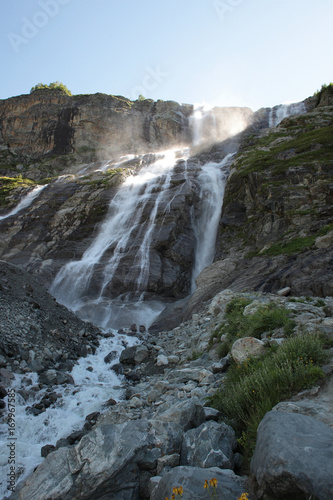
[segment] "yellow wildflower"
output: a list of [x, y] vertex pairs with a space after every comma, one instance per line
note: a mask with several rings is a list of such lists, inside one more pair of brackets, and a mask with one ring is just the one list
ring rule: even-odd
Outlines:
[[208, 488], [208, 480], [205, 480], [204, 487], [205, 488], [209, 489]]
[[209, 482], [212, 487], [215, 488], [217, 487], [217, 478], [212, 478]]

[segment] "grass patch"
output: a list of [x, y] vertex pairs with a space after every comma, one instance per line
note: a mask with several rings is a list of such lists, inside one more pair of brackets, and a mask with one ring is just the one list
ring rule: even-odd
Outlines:
[[[239, 175], [243, 177], [250, 173], [259, 172], [266, 170], [271, 170], [272, 174], [276, 175], [281, 174], [290, 168], [305, 165], [309, 165], [310, 162], [323, 163], [331, 161], [333, 152], [333, 125], [313, 130], [309, 130], [299, 134], [294, 138], [272, 147], [268, 150], [256, 149], [247, 152], [245, 158], [239, 160], [237, 167]], [[259, 139], [258, 143], [269, 147], [270, 143], [276, 140], [276, 135], [270, 134], [266, 138]], [[290, 157], [284, 158], [280, 157], [285, 154], [289, 154]]]
[[0, 206], [6, 207], [10, 203], [8, 199], [12, 191], [19, 187], [27, 187], [34, 186], [37, 184], [30, 179], [22, 178], [22, 175], [17, 177], [0, 177]]
[[260, 339], [262, 334], [266, 332], [271, 332], [276, 329], [280, 328], [284, 328], [284, 336], [290, 336], [296, 324], [291, 317], [291, 312], [285, 308], [273, 303], [266, 304], [258, 307], [257, 311], [253, 314], [249, 315], [244, 315], [244, 308], [252, 302], [242, 297], [237, 297], [230, 301], [227, 306], [225, 314], [226, 322], [221, 325], [214, 333], [213, 337], [220, 339], [223, 335], [223, 341], [218, 345], [217, 352], [221, 358], [228, 354], [235, 340], [244, 337], [254, 337]]
[[327, 355], [323, 347], [323, 340], [317, 335], [303, 334], [303, 335], [287, 339], [281, 346], [268, 349], [266, 354], [259, 359], [253, 359], [240, 365], [232, 364], [224, 380], [223, 388], [217, 391], [209, 400], [209, 405], [214, 407], [221, 412], [224, 420], [234, 428], [239, 437], [239, 441], [248, 465], [255, 446], [257, 428], [264, 415], [278, 403], [303, 389], [311, 387], [323, 377], [324, 373], [320, 367], [327, 359]]

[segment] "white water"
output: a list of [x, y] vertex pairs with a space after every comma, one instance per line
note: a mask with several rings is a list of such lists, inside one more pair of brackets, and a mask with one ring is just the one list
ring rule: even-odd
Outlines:
[[[111, 201], [107, 217], [97, 230], [95, 238], [80, 260], [70, 262], [59, 271], [51, 289], [57, 300], [76, 312], [84, 319], [92, 321], [106, 331], [122, 321], [126, 327], [133, 322], [149, 326], [164, 307], [164, 303], [157, 301], [145, 301], [145, 293], [149, 276], [150, 262], [149, 256], [157, 223], [157, 216], [171, 211], [173, 201], [184, 190], [181, 182], [170, 195], [173, 174], [180, 153], [173, 150], [158, 154], [155, 162], [143, 168], [135, 175], [129, 176]], [[18, 393], [16, 402], [17, 458], [16, 470], [24, 469], [24, 477], [41, 461], [40, 448], [46, 444], [55, 444], [57, 440], [82, 427], [84, 417], [91, 412], [100, 410], [102, 402], [112, 398], [117, 399], [121, 398], [121, 389], [115, 389], [122, 383], [103, 361], [106, 354], [113, 350], [120, 354], [123, 340], [134, 343], [134, 339], [123, 339], [119, 336], [114, 339], [104, 339], [96, 355], [82, 359], [72, 372], [76, 386], [58, 387], [53, 390], [61, 394], [61, 400], [38, 416], [27, 415], [25, 409], [36, 401], [24, 401]], [[228, 168], [233, 155], [229, 155], [219, 163], [208, 163], [189, 172], [187, 160], [182, 173], [186, 182], [194, 180], [200, 184], [201, 209], [199, 218], [193, 222], [196, 242], [192, 284], [194, 289], [196, 276], [213, 261], [216, 238]], [[217, 129], [213, 112], [201, 110], [192, 119], [194, 146], [204, 145], [208, 134], [210, 143], [217, 139]], [[135, 285], [135, 289], [111, 299], [107, 291], [119, 265], [124, 270], [123, 282]], [[0, 463], [6, 472], [8, 429], [3, 425], [0, 446], [2, 456]], [[125, 254], [134, 247], [137, 251], [134, 262], [130, 267], [123, 265]], [[17, 376], [15, 386], [18, 392], [20, 385], [29, 389], [29, 383], [21, 376]], [[96, 269], [100, 276], [99, 286], [91, 289], [91, 278]], [[37, 384], [37, 375], [33, 374], [31, 385]], [[107, 169], [110, 162], [105, 162], [99, 170]], [[187, 151], [182, 153], [186, 158], [190, 155]], [[38, 402], [43, 397], [39, 391]], [[1, 484], [3, 495], [5, 485]], [[123, 162], [132, 158], [124, 157]], [[88, 371], [89, 366], [93, 368], [92, 372]], [[210, 131], [208, 123], [212, 124]], [[87, 168], [79, 174], [86, 172]]]
[[[16, 393], [15, 410], [15, 436], [10, 437], [8, 428], [6, 424], [0, 425], [0, 499], [6, 494], [7, 480], [10, 465], [8, 463], [9, 449], [7, 444], [15, 438], [15, 466], [17, 475], [22, 473], [20, 480], [32, 472], [34, 468], [42, 462], [41, 447], [47, 444], [55, 445], [58, 440], [67, 437], [71, 432], [82, 429], [85, 416], [96, 411], [100, 411], [102, 404], [111, 398], [117, 400], [121, 398], [123, 391], [123, 380], [114, 373], [109, 367], [118, 362], [121, 351], [125, 345], [130, 346], [138, 342], [136, 338], [118, 335], [117, 337], [100, 340], [100, 345], [95, 354], [81, 359], [71, 372], [76, 385], [56, 386], [52, 387], [52, 391], [61, 395], [57, 402], [36, 417], [26, 412], [27, 408], [40, 401], [47, 390], [38, 391], [35, 397], [25, 401], [19, 393], [21, 389], [29, 390], [38, 384], [38, 376], [34, 372], [26, 375], [16, 375], [13, 387]], [[111, 364], [106, 364], [103, 358], [112, 351], [116, 351], [116, 355]]]
[[[125, 322], [127, 317], [132, 316], [139, 322], [141, 317], [143, 325], [149, 326], [164, 307], [157, 300], [149, 305], [143, 304], [143, 300], [149, 274], [150, 257], [150, 247], [157, 214], [161, 204], [165, 202], [170, 183], [173, 170], [176, 164], [176, 150], [171, 150], [159, 154], [159, 158], [155, 162], [140, 170], [137, 174], [128, 177], [110, 203], [108, 215], [100, 227], [96, 237], [79, 261], [70, 262], [62, 268], [56, 277], [50, 291], [57, 299], [85, 319], [89, 319], [102, 328], [107, 329], [111, 327], [128, 326], [128, 322], [121, 325], [117, 322], [122, 315]], [[135, 297], [129, 294], [120, 296], [113, 300], [106, 297], [107, 287], [111, 283], [118, 266], [122, 266], [122, 261], [128, 252], [136, 247], [136, 256], [134, 262], [123, 276], [123, 283], [135, 283]], [[101, 267], [102, 278], [98, 290], [90, 291], [90, 281], [97, 265]], [[111, 254], [106, 263], [101, 263], [107, 250]], [[134, 312], [140, 317], [136, 318]], [[141, 224], [144, 217], [145, 223]]]
[[226, 181], [229, 173], [228, 168], [235, 153], [227, 155], [220, 163], [208, 163], [203, 166], [199, 175], [198, 179], [200, 183], [200, 197], [202, 201], [200, 215], [195, 225], [196, 240], [195, 261], [192, 276], [191, 292], [193, 293], [196, 287], [195, 280], [202, 270], [213, 262], [218, 227], [220, 218]]
[[283, 104], [273, 107], [270, 112], [269, 117], [269, 127], [275, 127], [285, 118], [290, 116], [304, 114], [306, 110], [305, 104], [302, 102], [298, 102], [300, 103]]
[[25, 196], [23, 198], [18, 204], [16, 207], [11, 210], [8, 214], [0, 216], [0, 221], [5, 219], [11, 216], [16, 214], [20, 211], [30, 206], [33, 201], [41, 192], [41, 191], [47, 187], [47, 185], [43, 185], [43, 186], [38, 185]]

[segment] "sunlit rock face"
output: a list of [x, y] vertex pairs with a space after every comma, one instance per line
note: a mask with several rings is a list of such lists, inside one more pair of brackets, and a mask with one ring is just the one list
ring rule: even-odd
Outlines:
[[188, 143], [190, 139], [190, 130], [187, 126], [187, 119], [194, 108], [190, 105], [181, 105], [172, 101], [167, 102], [147, 100], [133, 102], [121, 96], [112, 96], [103, 94], [68, 96], [60, 91], [40, 90], [28, 95], [24, 95], [0, 101], [0, 147], [9, 149], [11, 153], [39, 158], [48, 154], [66, 154], [73, 153], [100, 158], [109, 158], [117, 154], [136, 153], [168, 147], [176, 143]]

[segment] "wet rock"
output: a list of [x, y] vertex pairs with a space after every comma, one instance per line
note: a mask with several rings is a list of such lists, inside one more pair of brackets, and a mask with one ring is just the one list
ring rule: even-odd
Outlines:
[[106, 357], [105, 355], [104, 362], [108, 364], [112, 362], [117, 356], [117, 352], [115, 351], [111, 351]]
[[73, 377], [69, 374], [65, 372], [59, 371], [52, 369], [51, 369], [44, 372], [39, 375], [39, 379], [40, 383], [47, 385], [58, 385], [73, 384], [74, 386], [74, 381]]
[[121, 353], [120, 358], [120, 363], [122, 363], [128, 365], [134, 365], [135, 363], [135, 357], [137, 349], [137, 346], [132, 346], [134, 347], [129, 347], [124, 349]]
[[46, 445], [41, 448], [41, 455], [44, 459], [45, 458], [51, 453], [56, 450], [56, 447], [53, 445]]
[[7, 391], [4, 386], [0, 385], [0, 397], [1, 399], [5, 397], [7, 395]]

